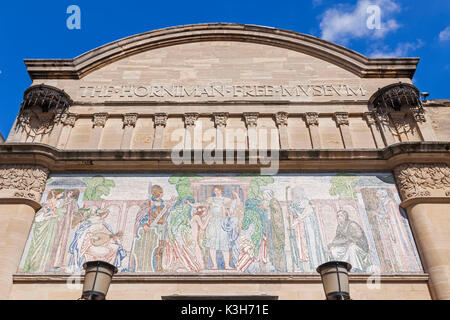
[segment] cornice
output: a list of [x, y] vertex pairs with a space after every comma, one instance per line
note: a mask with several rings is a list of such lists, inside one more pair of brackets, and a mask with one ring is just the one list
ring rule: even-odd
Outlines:
[[[112, 281], [114, 283], [168, 283], [172, 282], [183, 283], [196, 283], [200, 282], [219, 283], [228, 283], [232, 282], [247, 283], [269, 283], [273, 282], [278, 283], [322, 283], [321, 278], [319, 274], [281, 274], [276, 275], [272, 274], [232, 274], [228, 273], [210, 274], [176, 273], [178, 274], [160, 273], [120, 273], [115, 275]], [[420, 283], [428, 281], [429, 275], [425, 273], [409, 274], [379, 274], [381, 275], [351, 273], [348, 280], [352, 283], [364, 283], [376, 279], [383, 283]], [[67, 283], [67, 281], [82, 281], [82, 275], [58, 274], [31, 274], [17, 273], [13, 275], [13, 283]]]
[[416, 197], [405, 200], [400, 203], [400, 207], [406, 209], [417, 204], [432, 203], [436, 204], [437, 203], [445, 203], [450, 204], [450, 197], [446, 197], [440, 196], [442, 197], [435, 197], [431, 196], [429, 197]]
[[[181, 171], [204, 172], [212, 171], [245, 172], [257, 172], [263, 166], [251, 164], [225, 164], [225, 158], [228, 152], [223, 153], [223, 164], [210, 165], [198, 164], [189, 164], [177, 165], [172, 162], [171, 157], [172, 149], [137, 150], [63, 150], [44, 144], [32, 143], [5, 143], [0, 145], [0, 164], [19, 164], [40, 165], [46, 167], [52, 172], [68, 172], [72, 171], [89, 172], [172, 172]], [[450, 164], [450, 142], [409, 142], [394, 144], [383, 149], [323, 149], [319, 150], [301, 149], [280, 150], [279, 161], [280, 172], [300, 172], [361, 171], [371, 172], [382, 171], [391, 171], [396, 167], [404, 163], [445, 163]], [[248, 159], [248, 151], [245, 158]]]
[[337, 65], [363, 78], [412, 78], [420, 58], [370, 58], [338, 45], [316, 37], [291, 31], [268, 27], [251, 25], [227, 23], [207, 23], [199, 24], [171, 27], [138, 34], [109, 43], [85, 53], [73, 59], [24, 59], [27, 69], [32, 80], [39, 79], [80, 79], [91, 72], [113, 62], [138, 53], [158, 48], [187, 43], [210, 41], [233, 41], [262, 44], [284, 48], [304, 53]]

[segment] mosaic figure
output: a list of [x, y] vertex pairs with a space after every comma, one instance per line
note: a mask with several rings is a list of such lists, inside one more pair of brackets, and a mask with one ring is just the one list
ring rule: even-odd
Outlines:
[[369, 247], [367, 239], [362, 228], [357, 222], [350, 220], [347, 212], [343, 210], [339, 210], [336, 214], [338, 224], [334, 240], [328, 245], [331, 255], [334, 260], [349, 262], [355, 271], [366, 271], [370, 265]]

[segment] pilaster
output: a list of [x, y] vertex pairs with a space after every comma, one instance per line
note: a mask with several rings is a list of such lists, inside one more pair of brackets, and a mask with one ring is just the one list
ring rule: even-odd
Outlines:
[[167, 123], [167, 119], [168, 117], [166, 113], [157, 113], [154, 115], [155, 135], [153, 143], [153, 149], [161, 149], [163, 145], [163, 139], [164, 129]]
[[225, 146], [225, 129], [226, 127], [229, 114], [225, 112], [221, 112], [217, 113], [213, 113], [215, 128], [216, 126], [216, 149], [219, 150], [223, 150]]
[[60, 135], [58, 139], [57, 146], [59, 148], [66, 148], [71, 136], [71, 133], [79, 116], [78, 114], [72, 113], [67, 113], [63, 119], [62, 118], [63, 128]]
[[280, 149], [289, 149], [288, 132], [288, 113], [286, 112], [279, 112], [275, 114], [275, 119], [279, 132], [280, 145]]
[[133, 131], [135, 127], [138, 118], [138, 114], [136, 113], [127, 113], [123, 115], [123, 134], [121, 142], [121, 149], [130, 149], [133, 135]]
[[257, 125], [257, 121], [259, 117], [259, 113], [253, 113], [255, 112], [251, 113], [244, 113], [243, 115], [244, 119], [247, 129], [247, 141], [249, 154], [249, 158], [253, 160], [257, 159], [258, 153], [258, 138]]
[[95, 113], [93, 116], [93, 128], [90, 139], [89, 146], [90, 148], [94, 148], [94, 149], [98, 148], [101, 140], [102, 134], [103, 129], [109, 116], [108, 113]]
[[416, 108], [410, 110], [412, 116], [416, 123], [423, 141], [436, 141], [437, 139], [433, 129], [431, 125], [431, 122], [425, 113], [426, 112], [422, 109]]
[[353, 144], [350, 130], [349, 125], [349, 116], [348, 112], [337, 112], [334, 114], [334, 118], [338, 127], [340, 131], [343, 143], [345, 149], [348, 149], [353, 148]]
[[313, 149], [319, 149], [321, 148], [321, 144], [319, 128], [319, 114], [315, 112], [307, 112], [305, 115], [305, 121], [310, 133], [311, 145]]
[[373, 112], [367, 112], [365, 113], [364, 114], [364, 118], [366, 121], [371, 131], [376, 147], [376, 148], [380, 149], [385, 147], [381, 133], [377, 125], [376, 116]]
[[184, 148], [189, 150], [194, 148], [194, 132], [196, 124], [196, 122], [198, 119], [198, 113], [185, 113], [184, 116], [185, 129]]

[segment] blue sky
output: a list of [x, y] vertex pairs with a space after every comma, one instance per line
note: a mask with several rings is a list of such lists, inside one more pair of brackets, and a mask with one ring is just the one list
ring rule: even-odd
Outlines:
[[[23, 62], [24, 58], [72, 58], [101, 45], [131, 35], [155, 29], [178, 25], [212, 22], [227, 22], [253, 24], [276, 27], [325, 38], [368, 56], [420, 57], [421, 61], [413, 80], [419, 90], [430, 92], [430, 99], [449, 98], [450, 62], [450, 0], [365, 0], [333, 1], [327, 0], [289, 1], [254, 1], [250, 0], [204, 1], [137, 1], [133, 0], [121, 1], [78, 0], [66, 1], [0, 1], [0, 40], [3, 47], [0, 54], [0, 131], [6, 138], [19, 109], [24, 91], [31, 83]], [[81, 30], [69, 30], [65, 24], [69, 14], [65, 13], [69, 5], [77, 5], [81, 10]], [[380, 26], [374, 18], [373, 11], [367, 12], [368, 5], [377, 5], [380, 9]], [[375, 28], [367, 28], [367, 19]]]

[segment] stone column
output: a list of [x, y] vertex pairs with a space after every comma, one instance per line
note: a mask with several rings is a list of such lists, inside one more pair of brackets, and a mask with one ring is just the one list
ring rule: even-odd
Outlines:
[[196, 122], [198, 118], [198, 113], [185, 113], [184, 116], [185, 127], [185, 131], [184, 148], [190, 150], [194, 149], [194, 133]]
[[101, 140], [102, 134], [103, 129], [109, 116], [108, 113], [95, 113], [93, 117], [93, 130], [92, 130], [89, 144], [89, 148], [97, 149], [99, 146]]
[[336, 123], [339, 128], [342, 138], [343, 144], [345, 149], [353, 148], [353, 144], [350, 130], [349, 125], [349, 114], [346, 112], [335, 112], [334, 116]]
[[123, 129], [124, 129], [121, 142], [121, 149], [130, 149], [131, 147], [132, 138], [133, 134], [133, 130], [136, 124], [138, 118], [138, 114], [136, 113], [127, 113], [123, 115]]
[[12, 276], [17, 271], [30, 230], [32, 225], [36, 210], [40, 208], [39, 202], [45, 187], [49, 171], [45, 168], [40, 166], [26, 165], [0, 165], [0, 224], [1, 228], [0, 241], [0, 299], [8, 299], [9, 293], [12, 286]]
[[213, 113], [214, 121], [216, 128], [216, 149], [219, 150], [223, 150], [225, 146], [225, 129], [226, 127], [229, 114], [224, 112], [220, 113]]
[[259, 113], [245, 113], [243, 114], [247, 130], [247, 139], [249, 157], [252, 161], [251, 163], [257, 159], [258, 155], [258, 141], [257, 126], [257, 122], [259, 115]]
[[421, 258], [425, 272], [429, 273], [429, 287], [433, 299], [450, 299], [450, 275], [449, 271], [450, 265], [450, 167], [444, 163], [437, 163], [423, 164], [410, 163], [400, 165], [394, 169], [397, 184], [403, 201], [400, 205], [407, 210], [409, 220]]
[[373, 112], [364, 112], [364, 117], [371, 131], [376, 147], [376, 148], [380, 148], [380, 149], [385, 147], [380, 131], [377, 126], [376, 119], [376, 118]]
[[313, 149], [319, 149], [321, 148], [321, 144], [319, 128], [319, 117], [318, 113], [314, 112], [307, 112], [305, 115], [305, 122], [309, 129], [310, 137], [311, 141], [311, 145]]
[[279, 132], [280, 145], [280, 149], [289, 149], [288, 128], [287, 129], [288, 121], [288, 113], [286, 112], [277, 112], [275, 116], [276, 124], [278, 128]]
[[167, 123], [167, 119], [168, 117], [166, 113], [157, 113], [154, 115], [155, 135], [153, 143], [153, 149], [161, 149], [163, 145], [163, 137], [164, 129]]
[[430, 121], [427, 121], [427, 118], [424, 112], [424, 111], [417, 109], [411, 109], [410, 112], [416, 123], [421, 136], [423, 141], [436, 141], [437, 139], [436, 137]]

